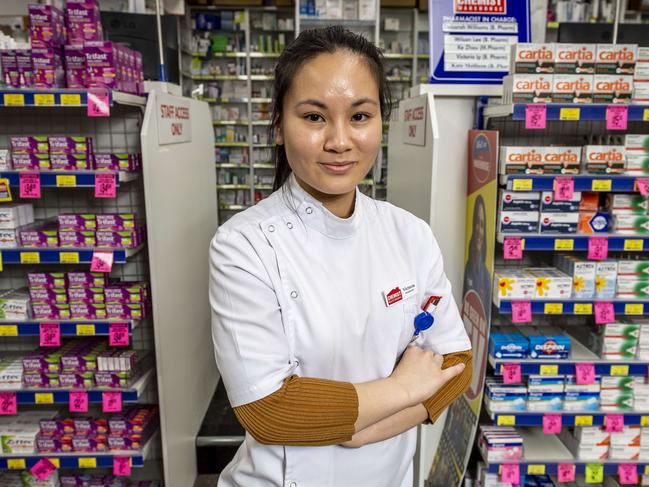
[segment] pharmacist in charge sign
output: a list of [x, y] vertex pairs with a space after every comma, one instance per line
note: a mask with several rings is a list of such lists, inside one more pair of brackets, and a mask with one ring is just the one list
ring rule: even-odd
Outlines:
[[163, 93], [157, 93], [156, 97], [157, 119], [159, 144], [163, 145], [187, 142], [191, 142], [191, 101], [185, 98]]
[[430, 83], [451, 84], [500, 84], [509, 70], [510, 45], [519, 42], [529, 42], [531, 34], [529, 0], [429, 0]]

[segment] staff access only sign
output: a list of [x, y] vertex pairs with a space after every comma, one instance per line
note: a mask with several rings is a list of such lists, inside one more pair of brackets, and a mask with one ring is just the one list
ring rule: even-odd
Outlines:
[[185, 98], [180, 97], [164, 93], [156, 93], [156, 99], [158, 134], [159, 144], [163, 145], [187, 142], [191, 142], [191, 101]]
[[430, 83], [457, 84], [500, 84], [509, 69], [511, 45], [520, 42], [529, 42], [531, 33], [529, 0], [429, 0]]

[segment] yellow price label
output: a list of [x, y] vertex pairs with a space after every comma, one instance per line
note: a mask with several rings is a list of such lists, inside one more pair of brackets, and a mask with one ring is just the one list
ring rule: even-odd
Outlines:
[[580, 118], [580, 108], [561, 108], [560, 111], [560, 120], [573, 121], [579, 120]]
[[527, 474], [530, 475], [545, 475], [545, 465], [529, 464], [527, 468]]
[[86, 458], [82, 457], [78, 459], [78, 467], [81, 468], [96, 468], [96, 458], [92, 457], [91, 457]]
[[533, 183], [532, 179], [514, 179], [512, 185], [514, 191], [531, 191], [533, 187]]
[[25, 459], [8, 459], [7, 461], [7, 465], [8, 469], [12, 470], [19, 469], [17, 470], [22, 470], [26, 469], [26, 464]]
[[35, 105], [40, 106], [53, 106], [55, 102], [54, 94], [35, 94], [34, 97], [34, 101]]
[[75, 175], [57, 175], [56, 178], [56, 183], [57, 187], [76, 187], [77, 184]]
[[627, 303], [625, 306], [625, 314], [628, 315], [642, 315], [644, 312], [644, 305], [641, 303]]
[[649, 122], [649, 109], [645, 108], [643, 111], [643, 121], [647, 122], [648, 120]]
[[552, 29], [557, 29], [559, 26], [559, 22], [555, 21], [549, 21], [547, 24], [547, 28]]
[[643, 240], [635, 239], [626, 239], [624, 242], [624, 250], [627, 251], [643, 251]]
[[80, 260], [78, 252], [60, 252], [59, 256], [60, 260], [60, 263], [65, 264], [78, 264]]
[[37, 252], [21, 252], [20, 255], [20, 260], [21, 264], [39, 264], [40, 262], [40, 254]]
[[544, 313], [547, 314], [562, 314], [563, 312], [563, 303], [545, 303], [544, 308]]
[[649, 416], [641, 416], [641, 426], [649, 426]]
[[18, 336], [18, 329], [17, 325], [0, 325], [0, 336]]
[[612, 180], [608, 179], [594, 179], [591, 185], [592, 191], [611, 191], [612, 187]]
[[611, 365], [610, 370], [610, 375], [615, 376], [628, 376], [629, 366], [627, 365]]
[[497, 419], [497, 425], [506, 426], [511, 426], [515, 425], [515, 416], [505, 415], [499, 415]]
[[644, 474], [647, 475], [649, 475], [649, 465], [646, 465], [644, 470]]
[[575, 303], [574, 306], [574, 314], [585, 315], [591, 315], [593, 312], [593, 307], [592, 303]]
[[540, 368], [540, 375], [544, 376], [551, 375], [558, 375], [558, 365], [553, 364], [551, 365], [547, 364], [545, 365], [541, 365]]
[[575, 417], [575, 426], [592, 426], [593, 422], [593, 417], [591, 416], [578, 415], [576, 416]]
[[60, 460], [57, 458], [48, 458], [49, 461], [58, 469], [60, 469]]
[[5, 93], [4, 96], [4, 106], [25, 106], [25, 99], [23, 94], [13, 93]]
[[596, 483], [598, 484], [603, 482], [604, 474], [604, 468], [603, 464], [586, 464], [585, 469], [585, 483], [590, 484]]
[[53, 404], [54, 400], [53, 393], [36, 393], [35, 396], [35, 403], [38, 404]]
[[93, 324], [78, 324], [76, 327], [76, 334], [80, 336], [88, 336], [95, 335], [95, 325]]
[[554, 250], [558, 250], [571, 251], [574, 249], [574, 240], [572, 239], [555, 239], [554, 248]]
[[60, 101], [61, 105], [81, 105], [81, 95], [79, 94], [61, 94], [60, 97]]
[[2, 252], [0, 252], [0, 272], [4, 271], [3, 270], [3, 263]]

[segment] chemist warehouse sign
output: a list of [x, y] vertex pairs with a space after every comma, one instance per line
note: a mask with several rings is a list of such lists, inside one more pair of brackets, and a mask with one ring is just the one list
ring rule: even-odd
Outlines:
[[503, 76], [507, 74], [509, 67], [510, 45], [517, 42], [530, 42], [530, 17], [529, 0], [429, 0], [430, 82], [450, 84], [501, 84]]
[[190, 107], [191, 101], [185, 98], [163, 93], [156, 93], [156, 100], [159, 144], [163, 145], [187, 142], [191, 142], [191, 112]]

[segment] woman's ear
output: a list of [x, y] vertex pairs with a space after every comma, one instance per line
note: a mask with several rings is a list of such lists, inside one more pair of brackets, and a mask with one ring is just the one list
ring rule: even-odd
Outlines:
[[274, 141], [276, 145], [282, 145], [284, 144], [284, 140], [283, 135], [281, 124], [280, 122], [277, 122], [275, 126], [274, 135], [275, 133], [275, 141]]

